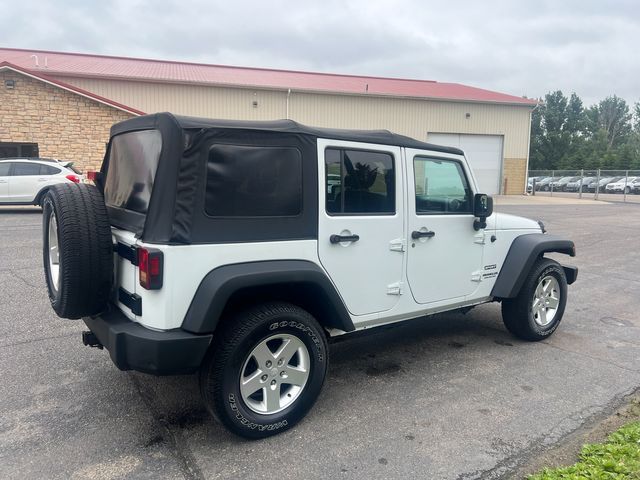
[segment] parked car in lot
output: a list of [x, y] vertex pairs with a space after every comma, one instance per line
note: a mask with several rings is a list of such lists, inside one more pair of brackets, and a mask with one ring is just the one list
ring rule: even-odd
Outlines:
[[535, 187], [536, 191], [549, 191], [550, 189], [550, 183], [554, 181], [558, 180], [562, 177], [545, 177], [538, 181], [536, 181]]
[[[327, 341], [355, 332], [432, 315], [494, 301], [501, 302], [504, 325], [516, 337], [530, 341], [546, 340], [557, 329], [565, 310], [569, 284], [576, 280], [578, 271], [545, 255], [552, 252], [575, 256], [575, 244], [568, 239], [546, 233], [540, 221], [494, 212], [492, 198], [481, 193], [463, 150], [430, 144], [390, 133], [312, 128], [291, 121], [245, 122], [180, 117], [165, 113], [131, 118], [113, 126], [106, 157], [94, 184], [55, 185], [46, 195], [43, 208], [43, 260], [48, 293], [53, 309], [61, 318], [82, 319], [88, 328], [82, 335], [85, 345], [107, 349], [117, 368], [161, 375], [199, 373], [200, 390], [205, 408], [234, 433], [249, 438], [263, 438], [293, 427], [311, 409], [325, 380], [330, 353]], [[59, 352], [42, 352], [53, 359]]]
[[0, 160], [0, 205], [41, 205], [44, 196], [52, 185], [63, 183], [78, 183], [84, 180], [84, 176], [72, 167], [72, 162], [61, 162], [53, 159], [33, 158], [8, 158]]
[[610, 183], [606, 185], [606, 193], [625, 193], [629, 194], [632, 190], [638, 181], [640, 181], [640, 177], [621, 177], [621, 179], [615, 182]]
[[591, 182], [596, 180], [596, 177], [583, 177], [582, 180], [579, 176], [577, 179], [566, 184], [565, 191], [570, 192], [578, 192], [582, 189], [582, 192], [586, 192], [588, 186]]
[[559, 179], [550, 183], [550, 186], [553, 191], [565, 191], [568, 184], [568, 183], [573, 182], [577, 180], [581, 177], [570, 176], [566, 176]]
[[597, 187], [599, 192], [604, 193], [607, 184], [619, 181], [623, 177], [617, 176], [612, 177], [604, 177], [599, 180], [595, 179], [594, 181], [590, 182], [587, 188], [587, 192], [595, 192]]
[[543, 176], [536, 176], [532, 177], [529, 177], [527, 181], [527, 193], [532, 193], [534, 188], [534, 185], [537, 185], [538, 182], [544, 178], [546, 178]]

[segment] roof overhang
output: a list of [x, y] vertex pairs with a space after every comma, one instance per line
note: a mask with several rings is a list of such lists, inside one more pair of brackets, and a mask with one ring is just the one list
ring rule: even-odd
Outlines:
[[19, 67], [8, 62], [2, 62], [0, 65], [0, 71], [10, 71], [45, 83], [89, 99], [116, 109], [136, 116], [145, 115], [145, 112], [127, 106], [85, 90], [38, 73]]

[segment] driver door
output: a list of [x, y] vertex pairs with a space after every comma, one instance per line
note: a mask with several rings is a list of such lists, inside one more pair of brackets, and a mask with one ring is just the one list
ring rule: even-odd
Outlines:
[[407, 275], [410, 288], [416, 302], [422, 304], [443, 301], [455, 301], [473, 295], [479, 284], [483, 251], [484, 231], [474, 231], [473, 192], [470, 173], [466, 171], [465, 163], [458, 158], [439, 153], [407, 149], [408, 192], [408, 226], [407, 239], [409, 243]]

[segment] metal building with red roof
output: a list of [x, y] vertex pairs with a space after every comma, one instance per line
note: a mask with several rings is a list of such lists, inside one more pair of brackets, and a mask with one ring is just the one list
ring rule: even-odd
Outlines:
[[[105, 116], [117, 122], [121, 117], [163, 111], [205, 117], [255, 120], [289, 118], [309, 125], [340, 128], [385, 129], [435, 143], [444, 143], [462, 147], [470, 159], [482, 188], [489, 193], [521, 193], [525, 190], [531, 111], [538, 102], [530, 99], [461, 84], [422, 80], [334, 74], [205, 64], [23, 49], [0, 48], [0, 96], [3, 124], [12, 125], [12, 119], [21, 124], [19, 129], [0, 128], [0, 156], [15, 152], [9, 146], [22, 143], [37, 144], [40, 155], [61, 156], [53, 139], [39, 140], [41, 126], [34, 125], [32, 134], [27, 133], [19, 112], [10, 111], [10, 105], [23, 104], [24, 98], [17, 102], [21, 83], [30, 85], [31, 91], [39, 81], [45, 91], [39, 96], [30, 91], [28, 95], [40, 111], [40, 118], [57, 123], [70, 124], [56, 116], [83, 117], [83, 131], [104, 132], [90, 142], [97, 151], [67, 152], [67, 156], [87, 167], [97, 166], [104, 152]], [[42, 96], [50, 102], [56, 101], [50, 90], [82, 98], [80, 107], [67, 98], [52, 109], [42, 105]], [[92, 123], [86, 111], [99, 112], [100, 126], [91, 129], [86, 125]], [[70, 138], [75, 130], [65, 137], [67, 145], [78, 144]], [[68, 111], [69, 105], [83, 111]]]

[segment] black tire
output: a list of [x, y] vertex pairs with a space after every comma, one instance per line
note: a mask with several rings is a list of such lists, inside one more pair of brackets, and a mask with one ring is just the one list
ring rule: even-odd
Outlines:
[[[318, 323], [307, 311], [288, 303], [279, 302], [258, 305], [235, 314], [226, 319], [200, 370], [200, 386], [202, 398], [209, 412], [230, 430], [240, 436], [252, 439], [264, 438], [284, 431], [292, 427], [303, 418], [316, 401], [324, 382], [328, 365], [328, 350], [326, 336]], [[240, 392], [240, 379], [252, 360], [248, 360], [253, 350], [267, 339], [279, 335], [295, 336], [306, 347], [309, 361], [307, 380], [300, 392], [285, 409], [274, 413], [258, 413], [248, 406]], [[264, 368], [264, 374], [269, 377], [259, 395], [266, 395], [267, 384], [277, 380], [278, 374]], [[286, 380], [278, 380], [283, 382], [285, 394], [290, 386], [286, 385]]]
[[[95, 186], [86, 184], [62, 184], [51, 186], [43, 200], [43, 257], [46, 281], [50, 302], [57, 315], [63, 318], [75, 319], [100, 313], [106, 306], [113, 283], [113, 248], [110, 225], [102, 194]], [[53, 279], [50, 258], [49, 228], [53, 217], [56, 221], [59, 262], [57, 282]]]
[[[505, 326], [514, 336], [527, 341], [539, 341], [549, 337], [557, 328], [563, 316], [566, 304], [567, 294], [567, 283], [564, 271], [556, 261], [541, 257], [533, 266], [516, 298], [502, 300], [502, 315]], [[559, 300], [556, 312], [552, 320], [546, 325], [540, 325], [536, 320], [532, 308], [537, 285], [548, 276], [554, 277], [558, 281]]]

